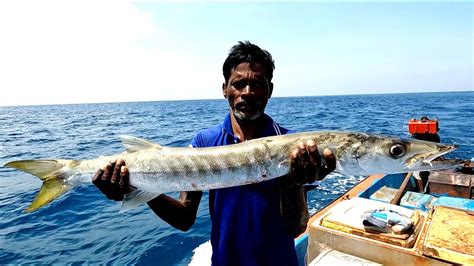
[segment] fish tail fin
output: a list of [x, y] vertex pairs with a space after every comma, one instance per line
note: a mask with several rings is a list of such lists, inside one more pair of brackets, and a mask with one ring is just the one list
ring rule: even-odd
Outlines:
[[67, 176], [66, 172], [62, 170], [64, 166], [69, 165], [73, 160], [22, 160], [20, 161], [15, 161], [5, 164], [5, 167], [15, 168], [24, 172], [29, 173], [38, 177], [43, 181], [42, 187], [29, 207], [24, 210], [27, 212], [32, 212], [42, 207], [60, 196], [69, 190], [70, 186], [63, 181]]

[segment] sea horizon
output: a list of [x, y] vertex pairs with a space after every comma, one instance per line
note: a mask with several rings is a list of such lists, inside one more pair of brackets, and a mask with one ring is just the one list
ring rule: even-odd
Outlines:
[[[8, 105], [0, 105], [0, 108], [5, 107], [16, 107], [43, 106], [71, 105], [92, 104], [111, 104], [134, 103], [142, 103], [165, 102], [171, 102], [194, 101], [223, 100], [226, 100], [223, 98], [201, 98], [199, 99], [168, 99], [154, 100], [122, 101], [118, 101], [102, 102], [98, 101], [71, 103], [46, 103], [30, 104]], [[310, 95], [306, 95], [276, 96], [272, 96], [272, 99], [279, 98], [302, 98], [306, 97], [310, 98], [314, 97], [318, 97], [359, 96], [365, 96], [388, 95], [401, 95], [424, 94], [429, 94], [438, 93], [442, 94], [447, 93], [474, 93], [474, 90], [456, 90], [450, 91], [432, 91], [410, 92], [384, 92], [364, 93], [356, 94], [358, 93], [342, 94], [330, 94]]]

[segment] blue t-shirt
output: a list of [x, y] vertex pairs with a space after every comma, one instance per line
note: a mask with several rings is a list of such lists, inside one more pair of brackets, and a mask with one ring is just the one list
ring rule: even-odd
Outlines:
[[[209, 193], [209, 206], [212, 225], [211, 234], [211, 242], [213, 250], [212, 259], [212, 265], [298, 265], [293, 237], [286, 230], [280, 212], [280, 187], [278, 179], [272, 179], [264, 182], [243, 186], [212, 190]], [[230, 114], [227, 114], [223, 124], [198, 132], [192, 140], [192, 147], [204, 147], [228, 145], [240, 142], [233, 134], [231, 123]], [[264, 115], [264, 129], [261, 137], [285, 134], [289, 131], [279, 126], [269, 116]]]

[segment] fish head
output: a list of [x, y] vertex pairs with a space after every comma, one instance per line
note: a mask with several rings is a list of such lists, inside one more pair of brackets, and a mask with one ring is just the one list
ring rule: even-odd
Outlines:
[[382, 174], [401, 173], [413, 171], [429, 171], [433, 170], [453, 168], [461, 162], [460, 160], [434, 160], [437, 158], [456, 149], [457, 145], [443, 144], [433, 142], [410, 139], [404, 139], [370, 135], [364, 134], [360, 134], [353, 137], [351, 141], [351, 148], [345, 152], [346, 156], [341, 161], [346, 164], [343, 168], [350, 172], [349, 167], [353, 167], [355, 171], [370, 174]]
[[[452, 168], [464, 162], [463, 160], [454, 159], [446, 160], [440, 156], [453, 151], [459, 147], [457, 145], [449, 144], [444, 144], [433, 142], [418, 140], [405, 140], [405, 146], [407, 149], [406, 154], [402, 156], [404, 164], [403, 165], [406, 171], [427, 171]], [[393, 145], [389, 151], [390, 156], [396, 157], [398, 152], [396, 144]]]

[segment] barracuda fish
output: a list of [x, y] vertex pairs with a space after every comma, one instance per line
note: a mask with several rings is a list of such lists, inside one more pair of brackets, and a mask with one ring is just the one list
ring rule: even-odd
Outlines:
[[163, 193], [178, 191], [193, 191], [215, 189], [256, 183], [289, 174], [289, 160], [291, 151], [295, 149], [298, 142], [305, 142], [311, 139], [317, 143], [319, 151], [329, 148], [335, 154], [337, 165], [335, 172], [347, 175], [367, 175], [381, 173], [387, 174], [414, 171], [442, 169], [454, 167], [459, 161], [432, 161], [437, 157], [456, 149], [456, 145], [448, 145], [416, 140], [406, 140], [377, 135], [348, 132], [305, 132], [300, 133], [268, 137], [256, 139], [237, 144], [217, 147], [199, 148], [168, 147], [159, 145], [143, 139], [127, 136], [120, 136], [127, 152], [90, 160], [26, 160], [9, 162], [4, 166], [15, 168], [39, 177], [44, 182], [38, 194], [26, 211], [35, 211], [74, 187], [83, 184], [90, 184], [96, 171], [110, 161], [120, 158], [125, 160], [130, 172], [130, 184], [137, 189], [126, 195], [122, 203], [122, 210], [130, 209]]

